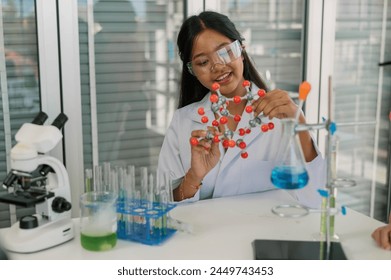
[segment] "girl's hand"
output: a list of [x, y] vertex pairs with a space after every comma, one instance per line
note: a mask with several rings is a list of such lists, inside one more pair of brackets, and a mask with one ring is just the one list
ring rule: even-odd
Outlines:
[[280, 119], [287, 118], [294, 118], [298, 107], [289, 96], [287, 92], [279, 89], [275, 89], [265, 94], [265, 96], [258, 99], [252, 104], [255, 115], [262, 113], [270, 119], [275, 117]]
[[[285, 118], [295, 118], [298, 107], [294, 102], [289, 96], [287, 92], [279, 89], [276, 89], [269, 92], [264, 96], [259, 98], [252, 103], [254, 114], [257, 115], [263, 113], [263, 115], [269, 117], [269, 119], [276, 118], [282, 119]], [[303, 150], [305, 161], [308, 162], [312, 161], [317, 156], [317, 152], [312, 141], [311, 136], [308, 131], [303, 131], [298, 133], [301, 143]], [[298, 122], [301, 123], [305, 123], [306, 121], [304, 116], [302, 112], [300, 112]]]
[[[207, 132], [206, 130], [195, 130], [191, 132], [191, 137], [200, 139], [197, 145], [191, 145], [191, 165], [190, 169], [192, 173], [192, 177], [195, 179], [196, 177], [201, 182], [205, 176], [212, 168], [216, 166], [220, 158], [219, 143], [211, 140], [205, 139]], [[222, 134], [212, 127], [208, 127], [208, 131], [212, 132], [213, 135], [218, 135]]]
[[378, 246], [379, 246], [384, 249], [391, 250], [391, 214], [389, 218], [389, 223], [388, 225], [377, 228], [372, 234], [372, 238], [374, 239]]

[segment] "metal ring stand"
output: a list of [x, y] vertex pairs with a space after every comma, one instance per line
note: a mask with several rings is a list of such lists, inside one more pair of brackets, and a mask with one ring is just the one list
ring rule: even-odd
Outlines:
[[[286, 204], [282, 205], [279, 205], [272, 208], [271, 211], [275, 214], [281, 217], [290, 218], [298, 218], [303, 217], [309, 214], [309, 210], [307, 207], [300, 205], [293, 205]], [[289, 209], [293, 210], [296, 212], [290, 214], [285, 212], [284, 210], [289, 210]], [[301, 213], [298, 212], [302, 211], [301, 212]], [[296, 210], [301, 210], [299, 211]]]
[[[281, 217], [290, 218], [298, 218], [303, 217], [309, 214], [310, 212], [309, 208], [306, 207], [301, 205], [296, 205], [282, 204], [284, 205], [279, 205], [274, 207], [271, 209], [272, 213], [273, 213]], [[332, 186], [336, 188], [345, 188], [352, 187], [356, 186], [356, 182], [353, 180], [345, 178], [337, 178], [332, 182]], [[288, 213], [290, 209], [292, 213]]]
[[345, 178], [337, 178], [332, 182], [332, 186], [336, 188], [343, 188], [352, 187], [356, 186], [356, 182], [353, 180]]

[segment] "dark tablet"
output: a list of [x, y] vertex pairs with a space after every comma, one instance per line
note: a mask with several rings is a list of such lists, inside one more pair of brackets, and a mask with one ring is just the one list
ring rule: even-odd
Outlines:
[[254, 240], [252, 244], [254, 252], [254, 259], [259, 260], [312, 260], [328, 259], [335, 260], [345, 260], [347, 259], [340, 243], [336, 242], [330, 242], [330, 251], [329, 258], [327, 258], [327, 246], [325, 241], [302, 241], [280, 240]]

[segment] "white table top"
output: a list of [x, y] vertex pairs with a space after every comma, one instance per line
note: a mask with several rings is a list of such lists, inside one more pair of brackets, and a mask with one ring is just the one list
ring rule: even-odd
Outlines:
[[[171, 211], [171, 216], [177, 219], [192, 225], [194, 233], [177, 232], [171, 238], [161, 245], [151, 246], [129, 241], [118, 240], [116, 247], [109, 251], [99, 252], [93, 252], [83, 249], [80, 244], [78, 219], [74, 219], [75, 231], [75, 238], [68, 242], [47, 250], [35, 253], [27, 254], [7, 253], [10, 259], [66, 260], [71, 259], [81, 260], [106, 259], [120, 260], [129, 259], [145, 260], [150, 259], [157, 260], [161, 259], [170, 260], [180, 259], [187, 260], [253, 260], [252, 242], [256, 239], [301, 240], [315, 240], [320, 227], [320, 213], [312, 213], [302, 218], [282, 218], [270, 212], [272, 207], [283, 204], [298, 204], [284, 190], [274, 190], [268, 192], [200, 201], [193, 203], [184, 203], [179, 205]], [[387, 251], [377, 247], [370, 235], [374, 229], [384, 224], [382, 223], [349, 209], [346, 216], [337, 215], [335, 228], [343, 248], [348, 259], [391, 259], [391, 251]], [[1, 228], [0, 235], [7, 230]]]

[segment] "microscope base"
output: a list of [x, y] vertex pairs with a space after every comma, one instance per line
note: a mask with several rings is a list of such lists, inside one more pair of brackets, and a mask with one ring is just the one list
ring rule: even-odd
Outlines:
[[5, 249], [12, 252], [21, 253], [31, 253], [47, 249], [64, 243], [74, 238], [74, 229], [72, 220], [69, 218], [64, 218], [59, 220], [49, 222], [32, 229], [20, 229], [19, 222], [16, 223], [7, 230], [2, 240], [2, 244]]

